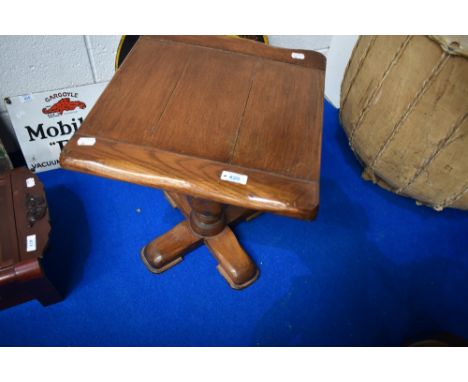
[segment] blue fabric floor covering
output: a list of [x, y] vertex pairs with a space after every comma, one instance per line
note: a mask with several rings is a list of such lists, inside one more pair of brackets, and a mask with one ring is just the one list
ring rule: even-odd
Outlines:
[[238, 225], [235, 231], [242, 245], [260, 267], [260, 279], [243, 291], [232, 290], [216, 270], [216, 263], [204, 246], [193, 251], [177, 266], [160, 275], [151, 274], [138, 257], [142, 246], [183, 219], [181, 214], [169, 205], [159, 190], [62, 170], [39, 174], [46, 188], [50, 208], [52, 231], [46, 265], [67, 293], [65, 301], [46, 308], [33, 301], [0, 312], [0, 345], [91, 345], [208, 346], [397, 345], [435, 333], [448, 332], [455, 336], [468, 338], [468, 213], [450, 209], [440, 212], [416, 205], [414, 201], [395, 195], [361, 179], [361, 168], [349, 148], [347, 139], [339, 124], [338, 111], [326, 103], [325, 108], [321, 181], [321, 204], [317, 220], [310, 222], [268, 214]]

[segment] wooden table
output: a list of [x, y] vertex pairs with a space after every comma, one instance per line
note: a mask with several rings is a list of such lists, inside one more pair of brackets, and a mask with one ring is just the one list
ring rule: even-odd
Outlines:
[[140, 38], [78, 131], [66, 146], [61, 157], [61, 167], [163, 189], [168, 197], [185, 214], [186, 220], [144, 247], [141, 254], [145, 264], [152, 272], [159, 273], [180, 262], [184, 253], [204, 242], [218, 262], [218, 270], [233, 288], [240, 289], [250, 285], [258, 276], [258, 268], [241, 247], [229, 226], [258, 211], [268, 211], [299, 218], [314, 219], [318, 209], [325, 58], [317, 52], [274, 48], [255, 42], [229, 37], [178, 36], [174, 37], [151, 36]]

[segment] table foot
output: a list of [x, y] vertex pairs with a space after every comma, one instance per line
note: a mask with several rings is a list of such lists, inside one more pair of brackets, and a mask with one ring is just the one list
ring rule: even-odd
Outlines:
[[259, 277], [259, 270], [253, 261], [240, 245], [237, 239], [232, 231], [228, 226], [223, 231], [216, 236], [205, 238], [205, 243], [218, 262], [218, 270], [233, 289], [242, 289], [253, 283]]
[[205, 200], [193, 198], [189, 198], [184, 195], [173, 192], [166, 192], [169, 201], [175, 204], [184, 215], [187, 220], [179, 224], [163, 235], [157, 238], [143, 248], [141, 252], [141, 258], [147, 268], [154, 273], [160, 273], [178, 264], [186, 253], [204, 242], [218, 262], [217, 269], [233, 289], [242, 289], [253, 283], [259, 277], [259, 271], [255, 264], [240, 245], [231, 229], [227, 224], [233, 225], [257, 214], [257, 212], [234, 206], [224, 206]]
[[157, 238], [144, 247], [141, 252], [141, 257], [144, 263], [149, 270], [154, 273], [160, 273], [174, 266], [183, 260], [183, 255], [201, 244], [203, 239], [193, 233], [187, 221], [184, 221], [163, 235]]
[[228, 283], [230, 287], [236, 290], [241, 290], [249, 286], [256, 281], [259, 275], [259, 271], [257, 268], [257, 271], [255, 275], [249, 280], [244, 283], [240, 284], [235, 284], [230, 277], [223, 268], [219, 265], [218, 264], [217, 269], [218, 271]]

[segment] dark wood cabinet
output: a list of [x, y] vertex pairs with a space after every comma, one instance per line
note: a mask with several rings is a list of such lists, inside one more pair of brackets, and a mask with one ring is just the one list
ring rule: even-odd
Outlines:
[[37, 299], [44, 305], [49, 305], [62, 299], [60, 294], [46, 276], [41, 263], [44, 252], [48, 244], [50, 228], [48, 209], [44, 189], [37, 176], [26, 168], [20, 168], [0, 174], [0, 310], [29, 300]]

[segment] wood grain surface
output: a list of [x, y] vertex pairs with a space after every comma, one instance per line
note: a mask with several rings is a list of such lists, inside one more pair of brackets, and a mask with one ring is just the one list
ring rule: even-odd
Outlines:
[[[42, 257], [49, 241], [49, 236], [51, 228], [48, 208], [46, 207], [44, 216], [32, 225], [28, 223], [27, 215], [26, 196], [41, 197], [45, 198], [45, 191], [43, 186], [37, 175], [32, 173], [28, 168], [22, 167], [11, 172], [11, 179], [13, 200], [15, 212], [16, 227], [18, 242], [18, 251], [21, 261], [37, 259]], [[36, 235], [36, 249], [28, 251], [26, 245], [26, 238], [31, 235]], [[34, 186], [30, 187], [26, 187], [26, 179], [34, 178]]]
[[19, 256], [14, 209], [11, 188], [11, 180], [10, 173], [8, 172], [0, 174], [0, 211], [2, 212], [0, 232], [0, 269], [7, 267], [19, 261]]
[[205, 238], [205, 243], [214, 257], [218, 262], [218, 269], [221, 274], [228, 282], [233, 289], [242, 289], [253, 283], [257, 278], [259, 274], [259, 270], [251, 258], [247, 254], [239, 243], [231, 229], [227, 227], [219, 234], [209, 238]]
[[[301, 218], [314, 218], [319, 201], [319, 183], [325, 58], [317, 52], [273, 48], [251, 41], [225, 37], [180, 36], [145, 36], [138, 41], [78, 131], [64, 149], [60, 163], [66, 168], [146, 185], [252, 209], [271, 211]], [[246, 185], [220, 180], [222, 171], [229, 171], [249, 176]], [[92, 146], [80, 146], [77, 141], [82, 137], [95, 137], [97, 142]]]
[[[26, 200], [28, 196], [44, 197], [45, 193], [43, 186], [38, 177], [26, 168], [22, 167], [2, 174], [0, 176], [0, 211], [2, 211], [0, 233], [0, 269], [10, 266], [19, 262], [35, 259], [42, 257], [44, 251], [48, 243], [50, 230], [49, 217], [47, 209], [43, 218], [36, 222], [31, 226], [28, 221], [27, 216], [27, 207]], [[36, 249], [27, 251], [26, 240], [29, 235], [36, 235]], [[30, 187], [26, 187], [26, 179], [34, 178], [34, 185]]]
[[[13, 306], [32, 299], [37, 299], [45, 306], [59, 301], [63, 298], [46, 276], [40, 263], [49, 240], [50, 225], [47, 209], [42, 209], [43, 205], [31, 204], [31, 198], [41, 199], [45, 202], [45, 191], [38, 177], [29, 170], [25, 167], [7, 171], [0, 175], [0, 209], [1, 213], [0, 232], [0, 310]], [[29, 235], [34, 235], [34, 245], [27, 246], [27, 239]]]
[[183, 221], [164, 234], [155, 239], [142, 249], [141, 256], [143, 261], [149, 270], [155, 273], [162, 273], [183, 260], [183, 255], [203, 243], [203, 239], [193, 234], [188, 221]]
[[[147, 268], [154, 273], [161, 273], [178, 264], [189, 251], [204, 242], [218, 262], [217, 269], [233, 289], [242, 289], [250, 285], [258, 278], [259, 272], [254, 262], [243, 249], [228, 224], [233, 225], [251, 215], [253, 211], [234, 206], [226, 206], [207, 200], [195, 198], [176, 193], [170, 191], [169, 196], [173, 202], [183, 213], [187, 220], [183, 221], [167, 232], [153, 240], [142, 249], [141, 258]], [[193, 221], [194, 212], [200, 219], [199, 223]], [[217, 225], [218, 222], [220, 230], [213, 230], [213, 225]]]

